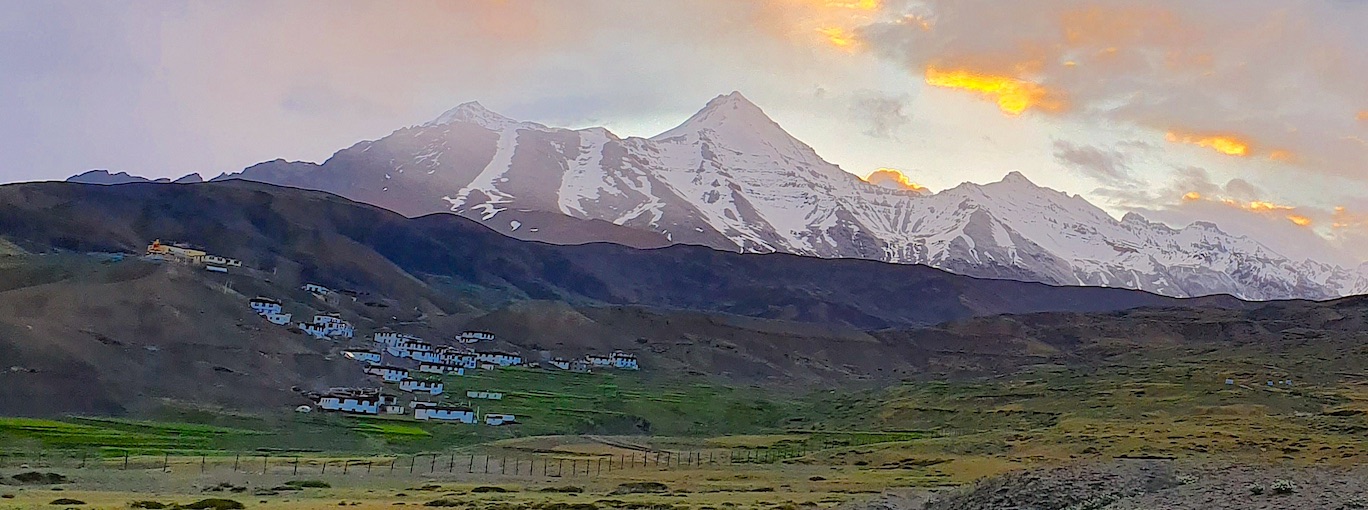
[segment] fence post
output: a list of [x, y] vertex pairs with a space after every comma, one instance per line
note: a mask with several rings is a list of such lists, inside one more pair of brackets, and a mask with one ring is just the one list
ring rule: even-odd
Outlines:
[[389, 473], [392, 475], [399, 458], [398, 455], [391, 460]]
[[449, 473], [455, 472], [454, 471], [455, 453], [452, 453], [450, 457], [449, 469]]
[[468, 469], [468, 473], [473, 473], [474, 457], [474, 456], [473, 452], [470, 456]]
[[269, 454], [264, 454], [263, 457], [263, 468], [262, 473], [263, 475], [267, 473], [268, 467], [269, 458]]
[[430, 468], [430, 473], [435, 473], [435, 468], [437, 461], [438, 456], [434, 453], [432, 456]]
[[235, 454], [234, 472], [238, 472], [239, 470], [240, 453], [236, 453], [238, 454]]
[[164, 452], [164, 457], [163, 472], [169, 472], [169, 452]]
[[293, 470], [292, 475], [297, 475], [298, 473], [299, 458], [300, 457], [296, 456], [293, 461]]
[[344, 469], [343, 473], [345, 476], [348, 472], [350, 461], [351, 460], [344, 460]]
[[416, 455], [415, 455], [411, 457], [410, 474], [414, 473], [414, 468], [416, 464]]
[[489, 466], [490, 458], [487, 454], [484, 463], [484, 474], [489, 474]]

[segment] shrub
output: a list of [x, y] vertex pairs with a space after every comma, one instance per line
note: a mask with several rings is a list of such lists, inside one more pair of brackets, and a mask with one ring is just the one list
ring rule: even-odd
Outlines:
[[69, 498], [58, 498], [49, 503], [52, 505], [83, 505], [87, 504], [83, 501]]
[[284, 483], [287, 486], [305, 488], [329, 488], [332, 486], [328, 483], [320, 480], [293, 480]]
[[1195, 484], [1198, 480], [1196, 476], [1185, 474], [1181, 474], [1176, 477], [1176, 480], [1179, 485], [1190, 485]]
[[647, 493], [662, 493], [668, 491], [668, 486], [662, 483], [656, 482], [631, 482], [620, 484], [611, 494], [615, 495], [622, 494]]
[[66, 483], [68, 480], [66, 476], [57, 473], [45, 472], [26, 472], [14, 475], [11, 478], [20, 483], [27, 484], [35, 484], [46, 485]]
[[494, 486], [479, 486], [479, 487], [472, 488], [470, 492], [475, 493], [506, 493], [511, 491], [502, 487]]
[[147, 501], [134, 501], [129, 504], [130, 508], [140, 509], [159, 510], [164, 509], [169, 505], [155, 501], [145, 500]]
[[1254, 495], [1260, 495], [1264, 493], [1266, 489], [1262, 484], [1256, 483], [1252, 483], [1247, 486], [1249, 492]]
[[451, 499], [437, 499], [424, 503], [424, 506], [433, 507], [451, 507], [462, 506], [463, 502]]
[[1284, 479], [1279, 479], [1272, 483], [1271, 486], [1273, 493], [1282, 495], [1295, 493], [1297, 489], [1296, 485], [1292, 481]]
[[813, 476], [808, 479], [811, 481], [825, 481], [826, 479], [825, 477], [819, 476]]
[[582, 487], [572, 486], [563, 486], [559, 487], [548, 487], [541, 489], [541, 492], [562, 493], [572, 493], [576, 494], [585, 492]]
[[195, 510], [239, 510], [246, 507], [242, 503], [231, 499], [215, 498], [208, 498], [196, 502], [181, 506], [180, 508]]
[[16, 498], [14, 494], [4, 493], [6, 494], [0, 494], [0, 499], [12, 499]]

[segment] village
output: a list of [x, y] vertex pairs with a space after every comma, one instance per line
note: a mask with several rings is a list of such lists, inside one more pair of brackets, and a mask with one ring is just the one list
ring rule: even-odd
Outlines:
[[[481, 411], [484, 406], [496, 408], [505, 395], [498, 390], [468, 391], [462, 396], [454, 397], [446, 392], [442, 377], [462, 377], [470, 370], [499, 370], [514, 367], [587, 373], [597, 369], [640, 370], [637, 357], [627, 352], [615, 351], [605, 354], [591, 353], [571, 359], [562, 357], [546, 358], [542, 362], [526, 360], [520, 353], [493, 349], [476, 349], [477, 344], [491, 345], [497, 340], [494, 332], [465, 330], [445, 345], [428, 342], [417, 336], [383, 327], [372, 333], [371, 341], [361, 346], [339, 345], [342, 358], [358, 365], [363, 372], [379, 384], [371, 387], [334, 387], [321, 392], [303, 392], [311, 403], [294, 409], [302, 413], [320, 411], [359, 415], [384, 415], [410, 418], [414, 420], [502, 426], [517, 424], [520, 418], [512, 414]], [[355, 326], [336, 312], [315, 313], [308, 321], [294, 321], [294, 314], [286, 311], [283, 300], [264, 296], [248, 299], [248, 307], [268, 323], [299, 332], [313, 339], [352, 343], [357, 337]], [[242, 261], [211, 254], [183, 243], [164, 244], [158, 239], [148, 246], [145, 259], [199, 266], [210, 272], [223, 273], [242, 267]], [[316, 283], [305, 283], [299, 288], [323, 303], [337, 303], [343, 297], [357, 300], [357, 291], [335, 290]]]

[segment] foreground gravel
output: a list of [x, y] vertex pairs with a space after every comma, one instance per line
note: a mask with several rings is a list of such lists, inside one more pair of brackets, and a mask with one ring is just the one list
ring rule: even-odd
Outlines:
[[1261, 510], [1368, 510], [1368, 468], [1288, 467], [1233, 465], [1189, 465], [1160, 460], [1120, 460], [1025, 471], [985, 479], [967, 487], [930, 496], [929, 500], [890, 493], [860, 505], [862, 510]]

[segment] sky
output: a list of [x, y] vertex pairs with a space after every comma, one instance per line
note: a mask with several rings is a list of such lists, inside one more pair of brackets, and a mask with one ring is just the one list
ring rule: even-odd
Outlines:
[[99, 168], [153, 177], [212, 176], [276, 158], [321, 162], [338, 149], [430, 120], [454, 105], [473, 100], [510, 117], [570, 128], [604, 126], [621, 136], [650, 136], [675, 126], [717, 95], [739, 90], [822, 157], [859, 176], [878, 175], [935, 191], [967, 182], [993, 182], [1015, 169], [1038, 184], [1080, 195], [1118, 217], [1130, 211], [1177, 227], [1208, 220], [1233, 233], [1254, 236], [1285, 255], [1353, 265], [1368, 259], [1368, 14], [1365, 0], [1032, 0], [683, 0], [679, 1], [497, 0], [373, 2], [357, 0], [97, 2], [17, 0], [0, 3], [0, 182], [57, 179]]

